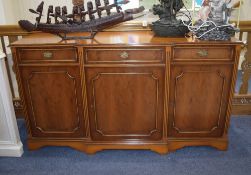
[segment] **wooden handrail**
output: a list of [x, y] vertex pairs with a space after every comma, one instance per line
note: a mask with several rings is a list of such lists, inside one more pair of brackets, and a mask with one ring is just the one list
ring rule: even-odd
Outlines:
[[[38, 33], [42, 31], [40, 31], [28, 32], [24, 30], [18, 25], [0, 25], [0, 36], [22, 36], [34, 33]], [[143, 23], [135, 21], [137, 22], [130, 21], [132, 22], [125, 22], [114, 26], [106, 29], [103, 31], [126, 31], [131, 30], [129, 31], [136, 30], [152, 30], [149, 27], [145, 28], [142, 27], [142, 24]]]
[[251, 21], [240, 21], [239, 26], [241, 32], [251, 32]]
[[[20, 36], [27, 35], [32, 33], [36, 33], [34, 32], [28, 32], [24, 30], [18, 25], [0, 25], [0, 36]], [[38, 32], [40, 31], [35, 31]]]
[[[18, 25], [0, 25], [0, 36], [20, 36], [27, 35], [33, 33], [37, 33], [41, 31], [29, 32], [28, 32], [24, 30]], [[124, 30], [130, 28], [130, 30], [134, 30], [132, 29], [138, 30], [140, 29], [145, 30], [147, 29], [143, 28], [142, 27], [142, 23], [138, 22], [126, 22], [108, 29], [106, 30], [109, 31], [113, 31], [117, 30], [119, 31]], [[240, 31], [243, 32], [250, 32], [251, 30], [251, 21], [240, 21]], [[233, 22], [237, 22], [235, 21], [230, 21]]]

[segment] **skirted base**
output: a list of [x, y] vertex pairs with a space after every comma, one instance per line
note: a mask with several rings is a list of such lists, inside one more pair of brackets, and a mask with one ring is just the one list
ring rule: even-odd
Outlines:
[[228, 146], [228, 140], [225, 138], [221, 138], [219, 139], [170, 139], [169, 141], [163, 142], [148, 142], [150, 143], [144, 142], [137, 143], [135, 142], [112, 142], [114, 143], [108, 142], [90, 142], [86, 140], [59, 140], [29, 139], [28, 142], [28, 146], [29, 150], [36, 150], [46, 146], [68, 146], [72, 148], [88, 154], [94, 154], [97, 152], [104, 150], [119, 150], [117, 149], [126, 150], [150, 150], [156, 152], [160, 154], [166, 154], [168, 153], [184, 147], [191, 146], [210, 146], [223, 151], [227, 150]]

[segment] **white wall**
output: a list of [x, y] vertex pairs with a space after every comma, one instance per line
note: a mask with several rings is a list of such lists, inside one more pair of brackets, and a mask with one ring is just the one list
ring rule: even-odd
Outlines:
[[[251, 20], [251, 13], [249, 12], [251, 5], [251, 0], [243, 0], [244, 3], [243, 4], [241, 7], [240, 12], [240, 20], [244, 21], [248, 21]], [[231, 19], [233, 20], [237, 20], [238, 19], [238, 15], [239, 11], [238, 10], [234, 10], [231, 15]]]
[[18, 17], [20, 14], [18, 7], [18, 6], [19, 5], [15, 4], [17, 0], [0, 0], [0, 7], [1, 5], [0, 9], [1, 13], [3, 13], [0, 18], [1, 18], [0, 23], [1, 24], [16, 24], [18, 19]]
[[[6, 21], [6, 24], [17, 24], [18, 20], [22, 19], [26, 19], [30, 20], [35, 21], [35, 19], [36, 15], [29, 13], [28, 9], [31, 8], [36, 9], [39, 4], [42, 0], [0, 0], [0, 10], [0, 25], [3, 21], [2, 20], [2, 16], [5, 16]], [[66, 5], [68, 8], [68, 12], [70, 12], [72, 8], [72, 0], [44, 0], [45, 4], [44, 9], [44, 14], [45, 12], [46, 14], [48, 5], [59, 6], [61, 6]], [[241, 20], [251, 20], [251, 13], [249, 12], [251, 5], [251, 0], [244, 0], [244, 4], [241, 10]], [[139, 1], [133, 0], [131, 0], [131, 3], [123, 7], [126, 8], [134, 8], [139, 6]], [[111, 4], [114, 0], [110, 0]], [[90, 0], [85, 0], [85, 4], [86, 2]], [[4, 15], [1, 14], [2, 12]]]
[[[4, 10], [3, 12], [5, 15], [6, 23], [2, 23], [5, 24], [17, 24], [18, 20], [25, 19], [30, 20], [34, 22], [36, 17], [37, 16], [32, 14], [27, 10], [31, 8], [35, 10], [36, 10], [37, 6], [43, 1], [41, 0], [0, 0], [0, 6], [3, 5], [2, 6]], [[68, 10], [68, 13], [70, 13], [72, 9], [72, 0], [42, 0], [45, 2], [44, 7], [44, 12], [45, 16], [43, 17], [44, 23], [45, 21], [47, 10], [49, 5], [58, 6], [67, 6]], [[127, 5], [123, 6], [125, 8], [134, 8], [139, 6], [139, 1], [137, 1], [133, 0], [132, 2]], [[85, 4], [86, 3], [90, 0], [85, 0]], [[110, 3], [114, 2], [112, 1], [114, 0], [110, 0]], [[95, 0], [91, 0], [91, 1], [95, 2]], [[1, 7], [0, 7], [0, 11], [1, 11]]]
[[[34, 15], [29, 12], [28, 9], [32, 8], [32, 9], [36, 10], [37, 6], [43, 1], [37, 0], [14, 0], [19, 2], [18, 3], [21, 12], [19, 17], [19, 21], [21, 19], [25, 19], [30, 20], [34, 22], [37, 15]], [[62, 6], [66, 5], [68, 9], [68, 12], [70, 12], [70, 10], [72, 7], [72, 0], [44, 0], [44, 12], [45, 16], [43, 18], [44, 21], [46, 16], [47, 10], [49, 5], [58, 6]]]
[[244, 3], [241, 9], [241, 20], [251, 20], [251, 14], [250, 12], [251, 8], [250, 10], [251, 6], [251, 0], [244, 0]]
[[3, 8], [4, 7], [3, 4], [3, 0], [0, 0], [0, 25], [3, 24], [5, 24], [5, 14]]

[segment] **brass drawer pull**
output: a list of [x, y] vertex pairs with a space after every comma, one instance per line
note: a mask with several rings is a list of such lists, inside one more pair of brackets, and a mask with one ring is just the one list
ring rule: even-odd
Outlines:
[[53, 53], [51, 52], [44, 52], [43, 55], [44, 58], [48, 59], [53, 57]]
[[120, 56], [122, 59], [127, 59], [129, 56], [129, 54], [125, 51], [121, 53]]
[[207, 57], [208, 55], [208, 51], [206, 50], [200, 50], [196, 53], [201, 57]]

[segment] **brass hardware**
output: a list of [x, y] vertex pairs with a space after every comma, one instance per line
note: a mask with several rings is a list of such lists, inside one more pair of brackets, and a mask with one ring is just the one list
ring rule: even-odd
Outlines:
[[200, 50], [196, 53], [201, 57], [207, 57], [208, 55], [208, 51], [206, 50]]
[[127, 59], [129, 56], [129, 54], [125, 51], [121, 53], [120, 56], [122, 59]]
[[52, 52], [44, 52], [43, 55], [43, 57], [49, 59], [47, 58], [52, 58], [53, 54]]

